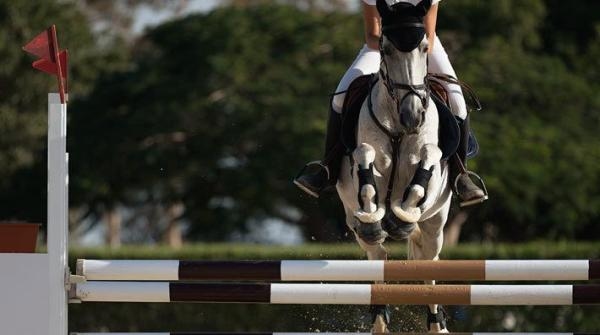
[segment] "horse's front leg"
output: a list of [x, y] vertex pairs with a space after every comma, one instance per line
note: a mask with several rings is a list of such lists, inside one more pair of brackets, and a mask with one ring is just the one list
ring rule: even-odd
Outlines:
[[366, 143], [361, 143], [355, 150], [353, 154], [354, 159], [357, 165], [357, 173], [359, 185], [358, 190], [358, 197], [359, 209], [354, 213], [359, 222], [357, 229], [357, 234], [365, 243], [372, 244], [382, 244], [387, 236], [381, 225], [381, 220], [385, 214], [385, 207], [379, 204], [379, 196], [375, 179], [376, 170], [374, 164], [376, 152], [372, 146]]
[[416, 170], [410, 183], [406, 189], [402, 198], [394, 201], [391, 206], [393, 213], [402, 221], [410, 223], [415, 223], [419, 221], [421, 217], [422, 211], [421, 207], [427, 198], [427, 192], [430, 180], [435, 168], [440, 168], [439, 162], [442, 156], [441, 150], [434, 144], [427, 144], [422, 147], [420, 154], [421, 160]]

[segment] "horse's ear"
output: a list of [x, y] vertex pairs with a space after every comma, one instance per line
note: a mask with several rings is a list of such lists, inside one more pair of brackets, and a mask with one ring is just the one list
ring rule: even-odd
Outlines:
[[425, 16], [431, 7], [432, 5], [432, 0], [422, 0], [417, 6], [417, 10], [421, 12], [420, 15], [421, 16]]
[[424, 0], [420, 1], [417, 5], [412, 5], [411, 3], [402, 1], [394, 0], [377, 0], [377, 8], [382, 18], [385, 16], [389, 18], [395, 14], [404, 15], [408, 15], [420, 17], [424, 17], [432, 6], [432, 0]]
[[387, 2], [384, 0], [377, 0], [376, 5], [378, 11], [380, 16], [381, 16], [382, 20], [390, 19], [393, 15], [393, 13], [388, 6]]

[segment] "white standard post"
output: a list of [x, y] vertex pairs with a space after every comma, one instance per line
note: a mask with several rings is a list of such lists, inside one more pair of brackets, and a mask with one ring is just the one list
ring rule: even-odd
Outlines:
[[68, 334], [67, 295], [65, 282], [68, 271], [68, 225], [67, 221], [68, 211], [68, 155], [66, 151], [67, 121], [67, 105], [60, 102], [59, 93], [49, 93], [48, 98], [48, 168], [47, 231], [47, 245], [49, 261], [49, 335], [64, 335]]

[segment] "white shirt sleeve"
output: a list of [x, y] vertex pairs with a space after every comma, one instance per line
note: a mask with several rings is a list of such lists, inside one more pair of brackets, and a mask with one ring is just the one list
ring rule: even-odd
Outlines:
[[[403, 2], [405, 2], [410, 3], [414, 5], [418, 4], [421, 0], [386, 0], [386, 1], [390, 6], [396, 3]], [[376, 5], [376, 0], [363, 0], [363, 1], [365, 4], [373, 6]], [[432, 5], [434, 5], [441, 1], [442, 0], [432, 0]]]

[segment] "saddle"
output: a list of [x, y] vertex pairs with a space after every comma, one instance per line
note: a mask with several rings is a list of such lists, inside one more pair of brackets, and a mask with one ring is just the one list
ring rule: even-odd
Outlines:
[[[358, 120], [362, 106], [369, 92], [371, 87], [378, 79], [377, 74], [370, 74], [361, 76], [355, 79], [348, 88], [342, 109], [342, 120], [341, 141], [345, 148], [348, 154], [352, 153], [357, 146], [357, 132]], [[428, 80], [427, 84], [431, 93], [430, 96], [436, 105], [438, 111], [439, 121], [439, 146], [442, 152], [442, 160], [446, 160], [455, 153], [458, 147], [460, 139], [459, 123], [463, 121], [453, 115], [449, 106], [448, 95], [442, 84], [434, 80]], [[477, 155], [479, 148], [477, 141], [473, 133], [470, 133], [467, 157], [471, 158]]]
[[376, 74], [371, 74], [369, 75], [364, 75], [357, 78], [352, 82], [346, 92], [346, 95], [343, 103], [341, 115], [342, 116], [341, 135], [341, 141], [348, 154], [351, 154], [357, 146], [357, 132], [358, 120], [362, 106], [370, 91], [371, 83], [377, 79]]

